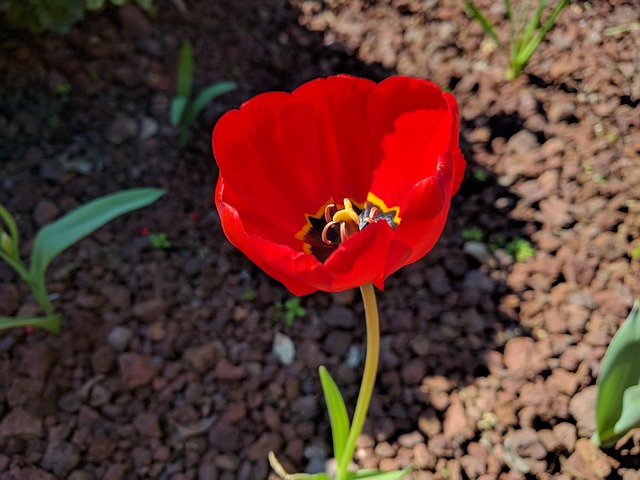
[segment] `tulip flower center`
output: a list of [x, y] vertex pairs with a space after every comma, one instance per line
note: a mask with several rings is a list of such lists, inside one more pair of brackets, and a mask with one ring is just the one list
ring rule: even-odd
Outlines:
[[400, 223], [399, 207], [388, 208], [381, 199], [370, 193], [368, 194], [367, 201], [360, 204], [348, 198], [344, 198], [341, 206], [329, 201], [316, 215], [306, 215], [307, 223], [295, 237], [303, 241], [305, 252], [313, 255], [322, 262], [326, 260], [335, 248], [351, 236], [364, 229], [367, 225], [382, 220], [386, 221], [393, 230]]
[[330, 204], [325, 207], [325, 219], [327, 223], [324, 227], [321, 235], [322, 241], [328, 245], [337, 245], [339, 242], [329, 239], [329, 233], [332, 229], [339, 237], [340, 242], [345, 241], [348, 237], [361, 230], [361, 221], [364, 225], [374, 222], [379, 208], [373, 206], [364, 216], [362, 212], [356, 212], [351, 201], [345, 197], [343, 209], [333, 212], [336, 208], [335, 204]]

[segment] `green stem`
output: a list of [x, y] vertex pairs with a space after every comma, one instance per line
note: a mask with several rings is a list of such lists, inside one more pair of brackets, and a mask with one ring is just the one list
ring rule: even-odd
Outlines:
[[357, 440], [363, 428], [372, 395], [376, 377], [377, 371], [380, 347], [379, 318], [374, 289], [372, 284], [368, 283], [360, 287], [364, 305], [366, 321], [367, 340], [366, 355], [363, 376], [354, 414], [353, 419], [342, 456], [342, 460], [337, 469], [336, 480], [347, 480], [348, 468], [354, 453]]

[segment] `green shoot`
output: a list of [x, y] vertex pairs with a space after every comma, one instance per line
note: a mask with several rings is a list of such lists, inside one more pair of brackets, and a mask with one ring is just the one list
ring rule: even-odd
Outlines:
[[16, 318], [0, 317], [0, 329], [31, 325], [44, 328], [54, 333], [59, 333], [61, 318], [55, 313], [50, 301], [45, 282], [45, 276], [48, 265], [61, 252], [113, 219], [123, 214], [146, 206], [157, 200], [165, 192], [152, 188], [140, 188], [118, 192], [95, 199], [77, 208], [39, 230], [36, 235], [33, 243], [29, 266], [27, 267], [20, 258], [19, 234], [15, 220], [4, 207], [0, 204], [0, 219], [8, 231], [0, 230], [0, 258], [12, 267], [16, 272], [30, 287], [35, 299], [44, 313], [43, 317]]
[[[514, 14], [510, 0], [504, 0], [508, 18], [510, 32], [509, 37], [510, 47], [509, 64], [505, 73], [507, 80], [513, 80], [518, 76], [555, 22], [560, 13], [568, 6], [569, 0], [558, 0], [545, 21], [542, 21], [542, 16], [550, 0], [539, 0], [533, 13], [530, 12], [528, 1], [522, 3], [518, 13]], [[498, 45], [502, 44], [494, 26], [491, 22], [478, 8], [471, 0], [462, 0], [473, 19], [479, 22], [485, 31]]]
[[517, 238], [512, 240], [507, 244], [505, 248], [508, 253], [513, 256], [519, 262], [523, 262], [535, 256], [535, 250], [529, 241], [521, 238]]
[[229, 81], [218, 82], [207, 87], [200, 92], [194, 99], [191, 98], [192, 94], [194, 67], [193, 50], [190, 42], [184, 42], [179, 55], [177, 82], [177, 90], [176, 95], [171, 103], [170, 110], [170, 120], [173, 125], [179, 127], [179, 146], [181, 150], [186, 146], [189, 136], [189, 131], [191, 126], [196, 119], [199, 113], [212, 101], [217, 97], [236, 89], [237, 85], [235, 82]]

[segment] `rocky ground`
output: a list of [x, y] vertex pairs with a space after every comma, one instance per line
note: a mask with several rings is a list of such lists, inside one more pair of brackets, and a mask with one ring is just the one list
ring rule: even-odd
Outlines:
[[[382, 359], [369, 419], [355, 456], [360, 466], [392, 469], [415, 465], [411, 479], [639, 478], [640, 434], [631, 434], [612, 449], [600, 451], [591, 442], [595, 382], [606, 346], [640, 294], [640, 262], [630, 254], [640, 241], [640, 64], [640, 10], [635, 0], [573, 1], [531, 60], [525, 74], [510, 83], [503, 80], [508, 50], [491, 43], [457, 0], [295, 0], [195, 1], [186, 3], [156, 0], [159, 15], [151, 20], [131, 5], [90, 15], [67, 35], [31, 36], [2, 29], [0, 124], [0, 202], [17, 216], [26, 257], [36, 229], [93, 197], [131, 186], [161, 186], [168, 192], [157, 204], [115, 220], [56, 259], [48, 273], [49, 287], [65, 320], [60, 337], [23, 328], [1, 333], [0, 349], [0, 479], [272, 479], [265, 456], [274, 449], [288, 471], [319, 470], [331, 456], [331, 441], [316, 368], [323, 364], [333, 373], [349, 404], [354, 406], [364, 351], [363, 310], [356, 292], [311, 295], [300, 299], [306, 314], [288, 326], [278, 305], [292, 296], [225, 241], [211, 200], [216, 171], [210, 149], [210, 131], [220, 114], [261, 90], [289, 90], [310, 78], [343, 72], [378, 80], [395, 73], [427, 78], [452, 91], [461, 107], [463, 148], [470, 166], [439, 245], [423, 260], [392, 276], [378, 296], [382, 319]], [[196, 90], [212, 82], [233, 78], [240, 88], [211, 104], [198, 119], [186, 150], [177, 149], [177, 133], [168, 120], [168, 106], [175, 91], [177, 52], [186, 38], [195, 45]], [[28, 315], [38, 311], [27, 289], [6, 265], [0, 265], [0, 315]], [[479, 1], [505, 38], [509, 33], [501, 2]], [[288, 365], [275, 345], [287, 344], [292, 339], [296, 354]], [[172, 246], [154, 249], [150, 237], [164, 232]]]

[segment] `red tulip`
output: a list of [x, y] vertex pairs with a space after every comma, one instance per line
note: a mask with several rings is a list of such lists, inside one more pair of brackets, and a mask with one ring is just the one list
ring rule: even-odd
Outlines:
[[443, 229], [452, 197], [457, 192], [466, 164], [458, 146], [459, 118], [457, 105], [453, 97], [428, 81], [404, 77], [391, 77], [377, 84], [365, 79], [341, 75], [307, 82], [291, 93], [278, 92], [264, 93], [246, 102], [238, 109], [227, 112], [218, 122], [213, 133], [213, 149], [220, 169], [215, 198], [223, 229], [229, 240], [267, 273], [281, 282], [297, 296], [317, 291], [340, 291], [372, 282], [381, 290], [386, 277], [400, 268], [421, 258], [433, 247]]

